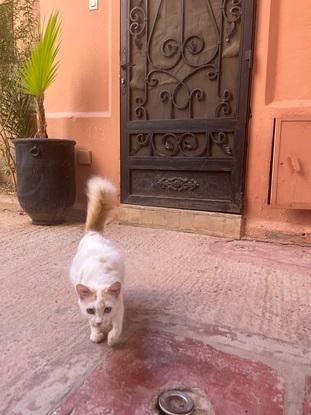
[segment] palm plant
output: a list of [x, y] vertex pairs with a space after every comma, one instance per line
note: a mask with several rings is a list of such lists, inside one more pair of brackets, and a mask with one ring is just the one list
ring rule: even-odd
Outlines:
[[35, 137], [19, 138], [13, 141], [16, 157], [17, 194], [20, 205], [31, 218], [34, 224], [49, 225], [62, 223], [65, 219], [67, 209], [71, 207], [75, 200], [75, 140], [56, 138], [48, 140], [44, 101], [45, 92], [55, 79], [59, 65], [57, 58], [59, 50], [60, 19], [58, 12], [53, 12], [41, 31], [39, 41], [35, 42], [30, 51], [29, 57], [21, 67], [20, 74], [20, 91], [30, 97], [36, 106], [37, 130]]
[[44, 94], [46, 90], [52, 83], [55, 80], [59, 64], [57, 57], [59, 50], [59, 45], [58, 38], [60, 31], [60, 20], [58, 12], [54, 12], [50, 16], [46, 25], [43, 29], [39, 40], [32, 50], [28, 59], [21, 70], [21, 82], [22, 92], [32, 96], [35, 98], [37, 118], [37, 127], [36, 138], [48, 138], [44, 102]]
[[36, 0], [6, 0], [0, 3], [0, 168], [1, 172], [9, 177], [14, 189], [16, 189], [16, 166], [12, 140], [18, 137], [33, 137], [36, 131], [34, 105], [33, 96], [22, 94], [20, 86], [20, 68], [25, 62], [29, 55], [30, 49], [38, 35], [38, 20], [35, 11], [35, 4]]
[[28, 137], [34, 135], [36, 130], [35, 125], [33, 102], [32, 97], [20, 93], [14, 72], [14, 68], [11, 68], [10, 76], [7, 77], [5, 84], [0, 87], [1, 96], [0, 101], [0, 149], [3, 160], [2, 172], [9, 175], [14, 189], [16, 189], [16, 180], [15, 173], [16, 169], [14, 153], [12, 150], [13, 145], [11, 139], [15, 139], [17, 137]]

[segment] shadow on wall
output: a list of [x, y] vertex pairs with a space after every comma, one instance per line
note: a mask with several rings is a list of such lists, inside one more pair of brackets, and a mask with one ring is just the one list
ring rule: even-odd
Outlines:
[[265, 102], [267, 105], [272, 102], [274, 98], [274, 94], [277, 72], [277, 56], [279, 40], [280, 16], [281, 0], [271, 0], [270, 14], [269, 37], [266, 76]]

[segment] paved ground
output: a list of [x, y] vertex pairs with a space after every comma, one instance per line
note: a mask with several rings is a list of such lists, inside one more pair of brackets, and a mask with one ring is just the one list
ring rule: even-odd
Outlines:
[[198, 401], [196, 414], [239, 415], [246, 413], [253, 415], [311, 415], [311, 248], [276, 245], [244, 241], [229, 241], [203, 236], [159, 230], [110, 225], [106, 234], [124, 253], [127, 265], [127, 281], [126, 294], [127, 316], [122, 344], [112, 352], [104, 345], [94, 345], [89, 342], [88, 328], [80, 315], [67, 276], [69, 264], [84, 229], [78, 224], [54, 227], [31, 226], [26, 216], [11, 212], [0, 212], [1, 238], [1, 268], [0, 277], [2, 297], [0, 313], [0, 413], [11, 415], [44, 415], [49, 414], [74, 415], [144, 415], [159, 413], [152, 407], [157, 392], [173, 385], [189, 388]]

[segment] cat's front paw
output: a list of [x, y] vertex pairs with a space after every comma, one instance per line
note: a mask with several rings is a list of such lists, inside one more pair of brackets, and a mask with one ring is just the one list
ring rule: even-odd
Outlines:
[[120, 333], [117, 332], [113, 330], [111, 330], [108, 335], [108, 337], [107, 342], [109, 346], [113, 346], [117, 344], [120, 338]]
[[90, 336], [90, 340], [95, 343], [99, 343], [103, 341], [105, 336], [104, 333], [92, 331]]

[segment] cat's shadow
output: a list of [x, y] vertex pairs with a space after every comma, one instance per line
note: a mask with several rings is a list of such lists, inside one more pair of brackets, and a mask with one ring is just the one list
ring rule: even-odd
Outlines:
[[127, 300], [125, 304], [125, 310], [123, 328], [123, 332], [120, 341], [114, 348], [118, 350], [127, 349], [128, 347], [128, 339], [134, 335], [139, 332], [144, 334], [144, 338], [150, 332], [155, 331], [152, 323], [152, 319], [154, 315], [154, 311], [146, 308], [144, 302], [139, 300], [138, 298], [132, 298]]

